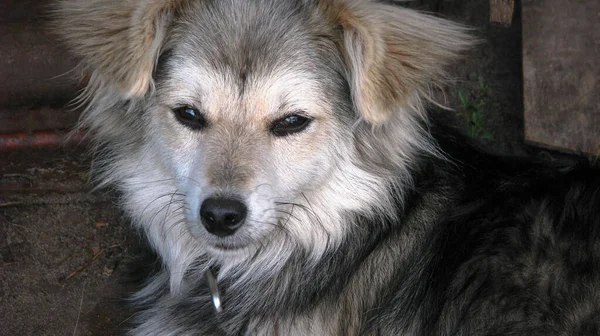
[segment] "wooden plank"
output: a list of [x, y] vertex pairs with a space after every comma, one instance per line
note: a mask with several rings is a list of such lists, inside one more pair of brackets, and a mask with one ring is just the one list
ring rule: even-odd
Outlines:
[[490, 22], [497, 23], [507, 26], [511, 26], [514, 9], [514, 0], [490, 0]]
[[74, 98], [81, 86], [75, 73], [71, 71], [76, 65], [76, 61], [71, 58], [63, 46], [50, 31], [49, 15], [48, 11], [53, 0], [6, 0], [0, 2], [0, 49], [0, 106], [10, 108], [22, 106], [32, 108], [47, 106], [60, 106]]
[[570, 151], [583, 151], [595, 155], [600, 153], [600, 0], [590, 0], [566, 1], [562, 0], [522, 0], [524, 101], [525, 138], [528, 142], [546, 147]]

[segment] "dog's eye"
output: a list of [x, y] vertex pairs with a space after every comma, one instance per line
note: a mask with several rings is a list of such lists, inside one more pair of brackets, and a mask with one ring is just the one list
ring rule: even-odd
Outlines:
[[207, 125], [207, 122], [203, 116], [198, 109], [188, 106], [182, 106], [174, 109], [174, 112], [178, 120], [183, 124], [194, 130], [199, 130], [203, 128]]
[[271, 124], [270, 130], [274, 135], [279, 136], [286, 136], [295, 133], [303, 131], [312, 121], [312, 119], [305, 117], [297, 115], [290, 115], [283, 118], [277, 120]]

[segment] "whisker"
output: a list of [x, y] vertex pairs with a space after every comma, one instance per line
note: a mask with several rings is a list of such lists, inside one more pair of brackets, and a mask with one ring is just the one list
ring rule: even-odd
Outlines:
[[[147, 209], [153, 204], [157, 201], [165, 197], [172, 196], [172, 193], [168, 193], [161, 195], [157, 197], [146, 205], [142, 211], [141, 214], [141, 216], [143, 216]], [[163, 208], [159, 209], [162, 210]]]

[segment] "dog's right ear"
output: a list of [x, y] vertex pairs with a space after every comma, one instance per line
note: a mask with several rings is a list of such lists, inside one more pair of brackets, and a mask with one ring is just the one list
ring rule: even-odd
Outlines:
[[143, 96], [149, 89], [156, 60], [165, 36], [165, 32], [173, 11], [184, 1], [182, 0], [62, 0], [57, 3], [54, 11], [56, 30], [64, 39], [73, 52], [82, 59], [83, 64], [92, 71], [102, 81], [115, 89], [125, 99]]

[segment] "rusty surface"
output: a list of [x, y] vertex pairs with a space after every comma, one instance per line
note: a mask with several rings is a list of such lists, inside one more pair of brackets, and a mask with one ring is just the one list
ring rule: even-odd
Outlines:
[[79, 132], [59, 131], [37, 131], [39, 132], [27, 133], [23, 132], [15, 133], [0, 133], [0, 152], [8, 150], [36, 147], [53, 147], [58, 146], [62, 147], [81, 143], [84, 139], [84, 134]]
[[550, 148], [571, 151], [582, 151], [595, 155], [600, 153], [600, 2], [596, 0], [567, 1], [559, 0], [524, 0], [522, 4], [523, 58], [525, 124], [524, 122], [525, 137], [528, 142]]

